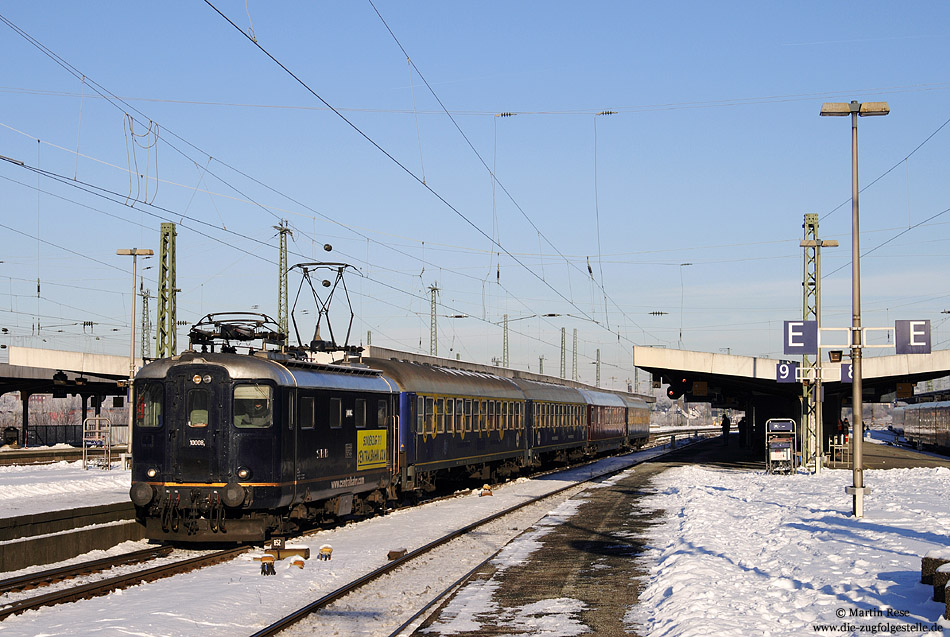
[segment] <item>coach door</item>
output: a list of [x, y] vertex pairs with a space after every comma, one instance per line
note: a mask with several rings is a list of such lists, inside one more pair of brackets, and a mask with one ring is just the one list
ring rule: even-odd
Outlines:
[[188, 483], [202, 483], [221, 482], [217, 457], [226, 447], [226, 427], [222, 427], [225, 398], [221, 393], [228, 387], [226, 382], [215, 382], [210, 373], [202, 370], [192, 371], [175, 378], [177, 389], [171, 408], [168, 446], [172, 463], [172, 474], [177, 482]]

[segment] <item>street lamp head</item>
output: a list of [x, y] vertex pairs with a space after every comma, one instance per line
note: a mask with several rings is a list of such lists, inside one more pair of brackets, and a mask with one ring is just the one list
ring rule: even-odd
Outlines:
[[889, 106], [887, 102], [865, 102], [860, 104], [859, 116], [883, 116], [889, 114]]
[[821, 108], [820, 113], [821, 116], [846, 116], [856, 112], [860, 116], [876, 116], [887, 115], [889, 112], [889, 106], [887, 102], [870, 102], [860, 103], [856, 101], [848, 103], [824, 103]]
[[849, 103], [823, 103], [820, 112], [820, 116], [845, 116], [850, 115], [851, 112]]

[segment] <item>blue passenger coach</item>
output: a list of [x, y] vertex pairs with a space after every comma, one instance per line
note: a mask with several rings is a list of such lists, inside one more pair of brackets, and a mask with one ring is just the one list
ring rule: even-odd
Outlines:
[[412, 362], [365, 358], [364, 363], [380, 371], [395, 382], [399, 392], [399, 444], [397, 460], [404, 488], [430, 490], [434, 488], [436, 475], [442, 472], [453, 476], [489, 479], [514, 474], [524, 466], [525, 408], [524, 395], [511, 380], [492, 374]]

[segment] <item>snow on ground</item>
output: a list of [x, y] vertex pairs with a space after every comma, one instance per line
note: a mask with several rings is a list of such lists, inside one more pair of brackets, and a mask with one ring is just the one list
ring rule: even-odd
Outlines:
[[[648, 550], [638, 558], [648, 572], [639, 604], [629, 609], [625, 621], [629, 630], [653, 637], [837, 634], [887, 634], [942, 635], [950, 632], [950, 624], [940, 619], [945, 605], [930, 601], [932, 587], [919, 584], [921, 555], [950, 543], [950, 469], [867, 470], [864, 479], [871, 489], [861, 521], [851, 517], [851, 499], [843, 489], [852, 482], [849, 470], [827, 470], [818, 475], [768, 475], [761, 471], [733, 471], [701, 466], [680, 466], [662, 473], [652, 483], [655, 494], [632, 503], [631, 516], [660, 508], [666, 515], [649, 531]], [[0, 635], [246, 635], [386, 561], [386, 551], [395, 548], [415, 548], [488, 513], [594, 473], [606, 464], [618, 467], [645, 456], [635, 453], [623, 460], [612, 459], [568, 474], [514, 482], [497, 489], [492, 497], [469, 496], [437, 502], [321, 533], [305, 540], [314, 552], [323, 543], [335, 548], [330, 563], [310, 559], [303, 570], [279, 562], [276, 577], [262, 577], [252, 554], [213, 567], [118, 592], [110, 596], [26, 613], [0, 622]], [[0, 467], [0, 515], [9, 515], [8, 506], [28, 510], [35, 501], [82, 494], [117, 502], [127, 498], [128, 472], [84, 471], [75, 462], [43, 467]], [[588, 633], [579, 600], [553, 599], [505, 612], [512, 632], [563, 636]], [[570, 519], [583, 495], [577, 495], [520, 537], [495, 559], [498, 567], [507, 569], [544, 544], [545, 530]], [[432, 632], [446, 634], [478, 634], [478, 613], [461, 612]], [[391, 576], [392, 589], [379, 591], [380, 613], [394, 612], [408, 580]], [[487, 587], [462, 589], [456, 602], [470, 601], [469, 610], [491, 608], [493, 590]], [[373, 635], [372, 616], [360, 632]]]
[[[389, 549], [405, 548], [412, 550], [426, 544], [442, 535], [527, 499], [610, 470], [620, 469], [661, 452], [654, 450], [605, 459], [591, 465], [534, 479], [521, 479], [496, 488], [492, 497], [465, 496], [396, 511], [384, 516], [325, 531], [293, 543], [309, 545], [313, 556], [323, 543], [333, 546], [332, 561], [309, 560], [302, 570], [285, 561], [277, 564], [277, 576], [262, 577], [253, 553], [214, 566], [117, 592], [110, 596], [63, 605], [10, 617], [0, 622], [0, 635], [175, 635], [249, 635], [274, 622], [287, 613], [386, 563]], [[393, 588], [381, 595], [383, 612], [387, 612], [386, 602], [400, 598], [405, 578], [392, 578]], [[35, 473], [39, 482], [51, 482], [41, 469], [23, 468]], [[0, 605], [8, 601], [0, 594]]]
[[112, 469], [91, 468], [84, 470], [81, 461], [61, 462], [43, 465], [20, 465], [0, 466], [0, 517], [7, 518], [53, 511], [73, 509], [78, 507], [102, 505], [129, 501], [129, 491], [131, 483], [131, 474], [129, 470], [121, 470], [116, 463]]
[[803, 473], [789, 476], [692, 466], [670, 469], [654, 479], [656, 494], [637, 503], [632, 515], [655, 508], [667, 511], [663, 521], [648, 532], [652, 548], [640, 557], [651, 573], [638, 605], [626, 617], [628, 627], [646, 635], [669, 637], [693, 635], [800, 635], [833, 632], [837, 634], [944, 634], [943, 604], [930, 601], [933, 587], [920, 584], [920, 558], [930, 550], [950, 545], [950, 469], [902, 469], [865, 471], [865, 482], [873, 491], [865, 500], [865, 518], [851, 517], [851, 497], [843, 492], [853, 479], [850, 471], [830, 470], [816, 476]]

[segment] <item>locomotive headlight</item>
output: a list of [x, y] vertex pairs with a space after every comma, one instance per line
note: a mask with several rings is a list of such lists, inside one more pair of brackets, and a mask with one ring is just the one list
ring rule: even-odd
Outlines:
[[203, 381], [200, 375], [196, 374], [197, 375], [194, 375], [192, 381], [193, 379], [194, 384], [199, 384]]
[[211, 383], [212, 381], [211, 375], [207, 374], [202, 377], [202, 381], [205, 383]]
[[154, 479], [158, 474], [159, 472], [157, 468], [152, 467], [147, 470], [146, 475], [150, 478]]
[[251, 470], [245, 467], [241, 467], [237, 470], [236, 474], [239, 479], [245, 480], [251, 477]]

